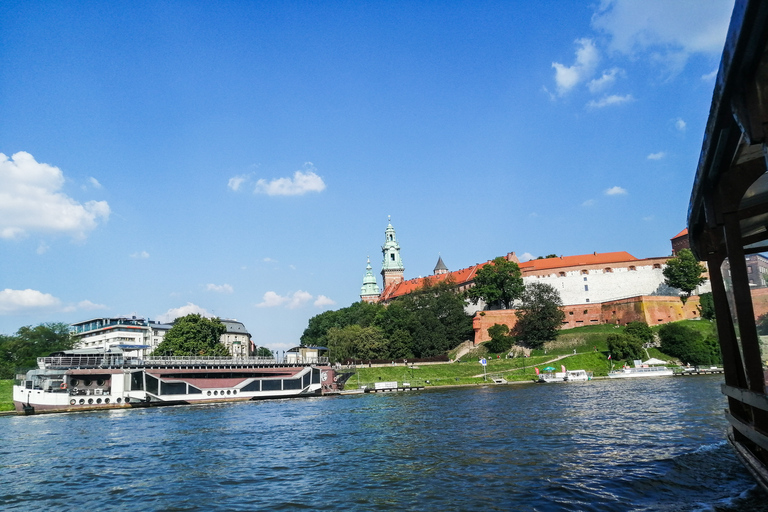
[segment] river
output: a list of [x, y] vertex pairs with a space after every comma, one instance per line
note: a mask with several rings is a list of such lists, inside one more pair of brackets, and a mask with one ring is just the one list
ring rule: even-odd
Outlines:
[[768, 496], [758, 488], [724, 440], [726, 401], [718, 389], [723, 376], [600, 380], [585, 383], [507, 385], [433, 389], [417, 392], [333, 397], [0, 418], [0, 507], [4, 510], [33, 510], [291, 511], [300, 510], [349, 511], [389, 510], [430, 511], [588, 510], [679, 511], [768, 511]]

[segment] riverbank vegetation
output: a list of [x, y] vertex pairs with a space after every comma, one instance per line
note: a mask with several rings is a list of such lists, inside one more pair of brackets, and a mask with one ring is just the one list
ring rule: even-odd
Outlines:
[[0, 380], [0, 412], [13, 410], [14, 408], [12, 397], [12, 392], [13, 380]]
[[[536, 378], [535, 367], [542, 371], [549, 366], [560, 372], [562, 365], [571, 370], [581, 369], [592, 372], [594, 377], [606, 377], [612, 368], [633, 364], [634, 357], [619, 357], [610, 351], [610, 338], [620, 335], [629, 338], [640, 337], [643, 341], [640, 345], [640, 353], [628, 354], [644, 360], [654, 358], [669, 362], [667, 366], [675, 366], [681, 363], [694, 363], [663, 352], [660, 347], [652, 346], [644, 349], [643, 343], [656, 343], [658, 332], [663, 326], [650, 327], [630, 324], [629, 328], [610, 325], [594, 325], [560, 331], [555, 340], [544, 344], [541, 349], [531, 350], [529, 356], [510, 357], [508, 353], [495, 353], [488, 350], [488, 343], [482, 344], [455, 360], [459, 350], [450, 351], [449, 355], [456, 362], [440, 364], [405, 364], [396, 362], [392, 365], [351, 367], [346, 370], [353, 373], [347, 383], [348, 389], [360, 386], [374, 387], [376, 382], [397, 381], [401, 386], [405, 381], [412, 387], [481, 384], [501, 378], [509, 382], [522, 381], [532, 381]], [[715, 334], [715, 325], [706, 320], [690, 321], [686, 320], [665, 325], [675, 325], [676, 329], [697, 334], [697, 339], [711, 343]], [[479, 359], [485, 359], [487, 363], [484, 369]]]

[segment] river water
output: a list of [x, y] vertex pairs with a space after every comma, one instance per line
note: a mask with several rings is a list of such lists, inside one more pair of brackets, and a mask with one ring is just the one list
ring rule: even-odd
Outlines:
[[373, 394], [226, 404], [0, 418], [0, 507], [4, 510], [130, 510], [203, 511], [211, 510], [274, 511], [315, 510], [506, 511], [511, 510], [768, 511], [768, 496], [759, 489], [724, 440], [726, 402], [719, 390], [722, 376], [607, 380], [580, 383], [447, 388], [396, 394]]

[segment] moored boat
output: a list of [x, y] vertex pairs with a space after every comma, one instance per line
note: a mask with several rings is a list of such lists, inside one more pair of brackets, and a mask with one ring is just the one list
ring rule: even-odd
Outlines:
[[623, 368], [609, 372], [608, 377], [611, 378], [637, 378], [650, 377], [671, 376], [674, 374], [673, 370], [663, 366], [650, 366], [646, 367], [641, 367]]
[[13, 399], [17, 413], [58, 412], [251, 400], [336, 394], [342, 389], [346, 375], [338, 375], [323, 356], [307, 361], [279, 362], [272, 358], [170, 357], [133, 358], [118, 350], [64, 351], [38, 360], [38, 368], [27, 372], [13, 388]]

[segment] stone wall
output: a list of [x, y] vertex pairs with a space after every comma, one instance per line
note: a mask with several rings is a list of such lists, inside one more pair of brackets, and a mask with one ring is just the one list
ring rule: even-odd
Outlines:
[[[684, 306], [678, 297], [648, 296], [638, 296], [596, 304], [581, 304], [564, 306], [565, 320], [561, 327], [566, 329], [588, 325], [604, 324], [623, 325], [633, 321], [642, 321], [652, 326], [679, 320], [700, 318], [698, 296], [690, 297]], [[474, 339], [475, 345], [490, 340], [487, 329], [495, 324], [506, 324], [512, 331], [517, 321], [515, 310], [493, 310], [476, 313], [473, 319]], [[765, 311], [768, 312], [768, 289], [766, 289], [764, 304]]]

